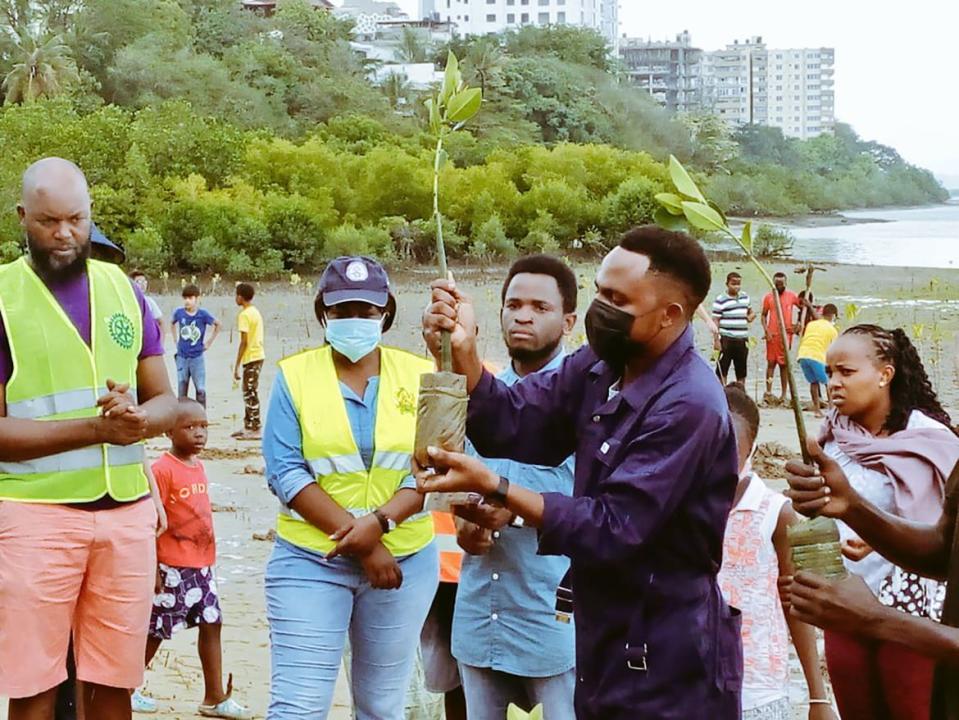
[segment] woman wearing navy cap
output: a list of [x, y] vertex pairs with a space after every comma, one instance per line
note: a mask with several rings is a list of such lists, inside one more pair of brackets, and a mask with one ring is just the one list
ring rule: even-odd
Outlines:
[[273, 390], [263, 440], [269, 486], [280, 502], [276, 544], [266, 572], [267, 615], [270, 627], [272, 672], [268, 720], [328, 717], [347, 633], [352, 647], [352, 694], [356, 720], [403, 720], [404, 701], [424, 620], [438, 583], [438, 556], [433, 540], [433, 525], [410, 474], [420, 374], [433, 371], [433, 361], [379, 343], [395, 319], [396, 306], [384, 268], [366, 257], [342, 257], [331, 262], [323, 273], [315, 301], [316, 316], [325, 330], [325, 345], [282, 359]]

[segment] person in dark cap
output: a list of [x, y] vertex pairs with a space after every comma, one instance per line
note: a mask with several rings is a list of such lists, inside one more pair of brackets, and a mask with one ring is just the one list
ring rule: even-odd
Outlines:
[[[67, 679], [58, 687], [54, 712], [54, 720], [76, 720], [77, 716], [76, 689], [76, 670], [73, 658], [73, 649], [71, 641], [67, 657]], [[125, 260], [125, 253], [123, 249], [108, 239], [94, 223], [91, 227], [90, 239], [91, 247], [91, 259], [118, 265], [122, 265]]]
[[122, 265], [126, 258], [124, 249], [112, 241], [94, 224], [91, 227], [90, 241], [91, 243], [91, 257], [92, 259], [117, 265]]
[[158, 328], [145, 321], [147, 306], [126, 276], [115, 266], [94, 260], [88, 183], [77, 165], [59, 158], [44, 158], [25, 171], [18, 213], [29, 253], [0, 269], [0, 540], [0, 696], [9, 697], [9, 718], [53, 718], [58, 688], [67, 676], [68, 654], [73, 656], [87, 717], [108, 720], [130, 718], [129, 688], [140, 684], [155, 574], [155, 530], [157, 518], [143, 464], [145, 440], [172, 428], [176, 406], [163, 362]]
[[384, 267], [367, 257], [340, 257], [329, 264], [322, 276], [313, 307], [325, 334], [325, 344], [282, 359], [272, 392], [263, 441], [269, 487], [279, 500], [277, 539], [265, 576], [272, 668], [269, 720], [328, 717], [346, 637], [352, 638], [352, 695], [357, 719], [403, 720], [406, 692], [414, 665], [419, 636], [439, 580], [439, 564], [431, 516], [422, 513], [423, 503], [410, 473], [420, 376], [433, 370], [431, 360], [380, 344], [383, 335], [395, 321], [396, 305]]

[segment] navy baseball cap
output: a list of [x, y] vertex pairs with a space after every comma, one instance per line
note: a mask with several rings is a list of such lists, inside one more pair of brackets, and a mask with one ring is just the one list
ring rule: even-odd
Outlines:
[[389, 280], [385, 269], [373, 259], [364, 256], [344, 257], [337, 258], [329, 263], [319, 281], [318, 293], [323, 303], [327, 307], [346, 302], [365, 302], [381, 308], [387, 305], [389, 297]]
[[94, 223], [91, 227], [91, 232], [90, 241], [94, 247], [93, 257], [101, 259], [118, 264], [124, 263], [125, 257], [125, 251], [119, 246], [107, 238]]

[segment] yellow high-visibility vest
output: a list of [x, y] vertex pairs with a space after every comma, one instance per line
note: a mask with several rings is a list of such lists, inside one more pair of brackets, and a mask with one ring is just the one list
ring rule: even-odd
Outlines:
[[[129, 279], [117, 266], [91, 260], [87, 264], [90, 300], [91, 335], [89, 347], [53, 295], [24, 258], [0, 267], [0, 311], [9, 341], [13, 370], [5, 388], [7, 417], [44, 421], [89, 418], [98, 415], [97, 399], [106, 392], [107, 379], [129, 385], [135, 397], [138, 359], [142, 344], [142, 313]], [[119, 501], [136, 500], [150, 491], [143, 469], [144, 447], [141, 443], [129, 446], [96, 445], [22, 462], [0, 462], [0, 500], [40, 503], [70, 503], [95, 501], [108, 495]]]
[[[355, 516], [366, 514], [389, 501], [410, 472], [416, 429], [417, 401], [421, 375], [433, 371], [433, 361], [395, 348], [380, 346], [380, 371], [374, 434], [374, 452], [370, 469], [366, 468], [353, 436], [329, 345], [322, 347], [305, 351], [282, 360], [279, 364], [300, 423], [303, 453], [320, 486], [335, 502]], [[326, 533], [301, 518], [290, 508], [282, 507], [277, 522], [277, 535], [290, 543], [325, 554], [335, 546]], [[383, 544], [396, 556], [409, 555], [422, 549], [433, 540], [433, 521], [427, 512], [407, 520], [383, 537]]]

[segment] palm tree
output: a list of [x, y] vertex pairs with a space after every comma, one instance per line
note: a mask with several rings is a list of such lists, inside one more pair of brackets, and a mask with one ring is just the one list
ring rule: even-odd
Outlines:
[[404, 27], [397, 51], [399, 58], [406, 63], [422, 63], [427, 61], [428, 53], [428, 49], [426, 44], [420, 34], [408, 27]]
[[69, 49], [60, 35], [52, 35], [43, 40], [39, 40], [27, 31], [23, 31], [18, 34], [13, 60], [13, 66], [3, 81], [4, 100], [7, 104], [27, 102], [43, 97], [53, 97], [63, 92], [72, 84], [80, 80], [77, 67]]
[[504, 56], [497, 40], [490, 38], [483, 38], [475, 41], [470, 47], [464, 60], [464, 68], [472, 72], [480, 86], [484, 96], [486, 97], [489, 84], [502, 69], [504, 64]]
[[408, 105], [411, 92], [411, 85], [407, 80], [406, 76], [396, 72], [391, 72], [386, 77], [381, 84], [381, 90], [387, 97], [394, 111], [400, 111], [406, 105]]

